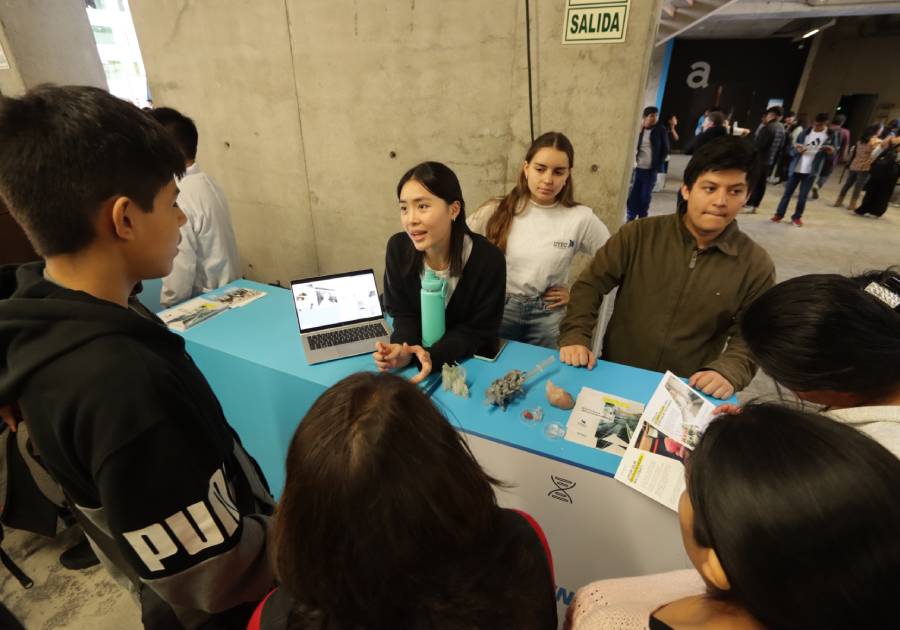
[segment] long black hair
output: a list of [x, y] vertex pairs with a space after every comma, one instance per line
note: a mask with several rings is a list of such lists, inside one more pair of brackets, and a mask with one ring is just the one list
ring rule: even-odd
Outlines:
[[[466, 222], [465, 205], [459, 180], [454, 172], [447, 166], [442, 163], [433, 161], [425, 161], [411, 168], [402, 176], [397, 186], [396, 193], [399, 200], [403, 186], [410, 180], [417, 181], [430, 192], [443, 200], [449, 205], [459, 201], [460, 209], [459, 213], [451, 225], [450, 250], [450, 276], [460, 276], [463, 268], [463, 254], [465, 235], [471, 234]], [[425, 253], [416, 251], [408, 262], [409, 271], [421, 274]]]
[[693, 537], [700, 546], [714, 549], [729, 581], [729, 590], [712, 594], [742, 607], [769, 630], [884, 628], [895, 618], [900, 583], [900, 460], [877, 442], [853, 428], [820, 415], [772, 404], [746, 406], [742, 413], [713, 420], [688, 461], [687, 487], [694, 514]]
[[748, 307], [741, 320], [741, 331], [755, 362], [777, 382], [796, 392], [823, 391], [846, 392], [875, 396], [889, 395], [900, 389], [900, 313], [879, 298], [865, 291], [867, 285], [899, 277], [895, 268], [850, 278], [831, 274], [812, 274], [789, 279], [769, 289]]

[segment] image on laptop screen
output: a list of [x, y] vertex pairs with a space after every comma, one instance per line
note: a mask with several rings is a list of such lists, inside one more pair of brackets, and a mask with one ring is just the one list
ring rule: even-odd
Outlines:
[[374, 276], [370, 271], [362, 273], [333, 278], [319, 279], [293, 284], [292, 291], [301, 331], [307, 331], [318, 328], [340, 325], [358, 320], [382, 316]]

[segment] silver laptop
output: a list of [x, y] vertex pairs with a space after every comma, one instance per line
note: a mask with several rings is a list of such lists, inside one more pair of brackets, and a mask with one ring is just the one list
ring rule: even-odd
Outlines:
[[309, 365], [375, 351], [375, 342], [389, 343], [390, 333], [381, 309], [373, 269], [292, 281], [291, 289], [304, 351]]

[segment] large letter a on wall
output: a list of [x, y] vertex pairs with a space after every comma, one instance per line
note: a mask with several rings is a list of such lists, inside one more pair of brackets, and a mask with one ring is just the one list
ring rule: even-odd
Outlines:
[[711, 68], [710, 63], [699, 61], [694, 63], [690, 67], [692, 72], [688, 74], [686, 82], [689, 87], [693, 89], [700, 88], [706, 88], [709, 84], [709, 76]]

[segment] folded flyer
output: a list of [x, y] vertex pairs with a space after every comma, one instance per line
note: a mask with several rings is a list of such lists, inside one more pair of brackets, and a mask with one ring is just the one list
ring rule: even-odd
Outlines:
[[197, 297], [165, 310], [157, 314], [170, 329], [184, 331], [193, 327], [228, 309], [225, 304], [202, 297]]
[[567, 424], [565, 439], [591, 447], [619, 455], [624, 455], [634, 433], [644, 408], [643, 404], [615, 396], [583, 386], [579, 393]]
[[712, 419], [715, 406], [672, 373], [667, 372], [647, 404], [615, 475], [616, 479], [677, 512], [680, 495], [685, 488], [684, 473], [684, 463]]
[[240, 287], [232, 287], [221, 293], [215, 295], [208, 298], [209, 300], [216, 301], [221, 303], [229, 308], [236, 308], [244, 306], [266, 295], [266, 292], [248, 288]]

